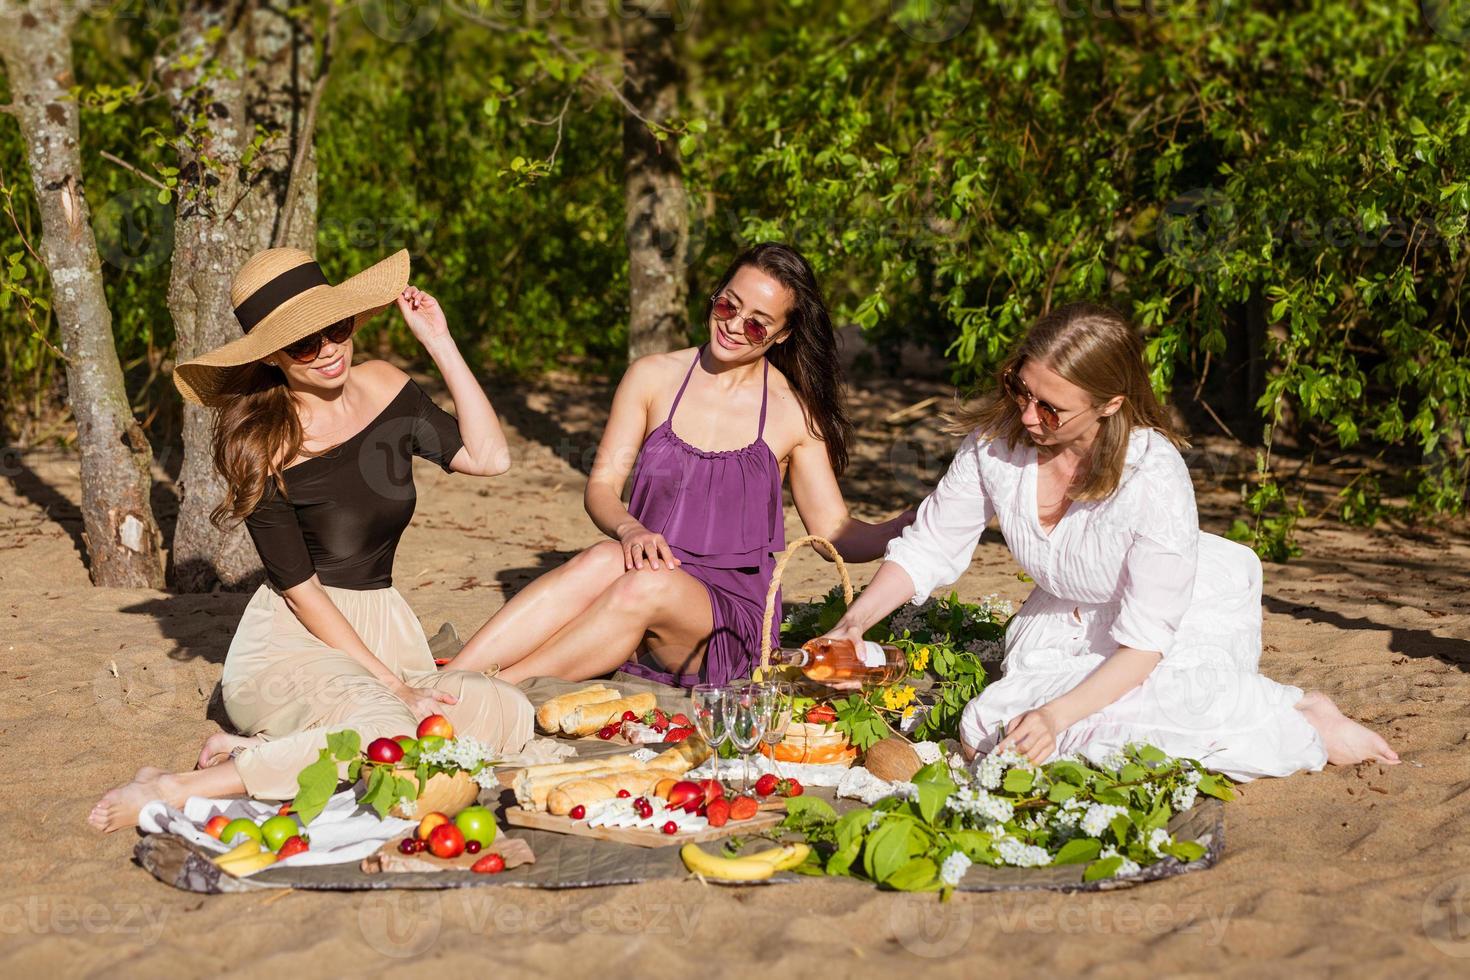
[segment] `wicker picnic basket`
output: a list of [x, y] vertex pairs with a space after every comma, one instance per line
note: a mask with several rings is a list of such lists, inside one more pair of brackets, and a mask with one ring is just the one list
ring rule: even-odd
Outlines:
[[[787, 726], [785, 739], [772, 746], [762, 742], [758, 750], [778, 762], [851, 764], [858, 754], [844, 733], [829, 725], [793, 721]], [[817, 535], [808, 535], [795, 540], [781, 555], [774, 569], [766, 598], [762, 627], [760, 669], [762, 676], [770, 676], [771, 635], [774, 622], [775, 600], [786, 565], [802, 545], [811, 544], [817, 546], [831, 556], [838, 572], [845, 602], [850, 605], [853, 599], [851, 580], [844, 561], [833, 544], [825, 538]], [[809, 683], [797, 673], [797, 683]]]
[[[451, 775], [440, 772], [429, 776], [423, 791], [415, 801], [397, 803], [390, 811], [391, 816], [407, 819], [418, 819], [432, 812], [440, 812], [452, 818], [478, 799], [480, 787], [471, 776], [463, 771], [458, 771]], [[415, 771], [411, 769], [395, 769], [395, 775], [417, 782]]]

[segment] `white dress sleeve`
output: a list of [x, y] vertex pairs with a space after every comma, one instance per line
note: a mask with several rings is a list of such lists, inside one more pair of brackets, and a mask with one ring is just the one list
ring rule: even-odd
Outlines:
[[915, 586], [912, 603], [921, 604], [936, 588], [957, 581], [969, 566], [981, 535], [994, 513], [994, 506], [984, 489], [979, 457], [988, 443], [981, 443], [977, 433], [972, 433], [962, 443], [944, 477], [918, 508], [915, 521], [898, 537], [889, 542], [884, 558], [904, 568]]
[[1121, 607], [1110, 634], [1117, 645], [1168, 655], [1176, 631], [1191, 602], [1197, 567], [1199, 528], [1193, 489], [1183, 457], [1160, 435], [1152, 441], [1119, 504], [1128, 508], [1133, 540], [1124, 559]]

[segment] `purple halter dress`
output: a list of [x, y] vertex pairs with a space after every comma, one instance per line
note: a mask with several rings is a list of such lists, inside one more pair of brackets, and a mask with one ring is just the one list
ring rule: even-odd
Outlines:
[[[622, 671], [656, 681], [687, 687], [701, 682], [722, 683], [749, 675], [758, 658], [765, 597], [775, 565], [774, 554], [785, 547], [780, 464], [763, 437], [768, 395], [769, 361], [764, 364], [762, 406], [755, 440], [739, 450], [705, 451], [688, 444], [672, 431], [673, 417], [704, 350], [701, 346], [670, 408], [668, 418], [649, 435], [640, 451], [634, 474], [629, 506], [631, 515], [650, 530], [663, 535], [684, 571], [701, 581], [708, 592], [714, 626], [699, 674], [672, 674], [642, 660], [624, 665]], [[778, 593], [772, 631], [773, 643], [778, 642], [781, 607]]]

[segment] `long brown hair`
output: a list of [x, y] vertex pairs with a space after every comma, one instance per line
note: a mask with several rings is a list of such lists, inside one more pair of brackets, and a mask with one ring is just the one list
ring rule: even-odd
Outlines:
[[1065, 380], [1089, 393], [1095, 406], [1121, 395], [1124, 403], [1115, 414], [1099, 418], [1100, 429], [1092, 451], [1091, 464], [1067, 492], [1070, 500], [1103, 500], [1115, 492], [1121, 479], [1132, 429], [1152, 427], [1180, 448], [1189, 446], [1152, 390], [1139, 333], [1124, 315], [1109, 307], [1085, 302], [1073, 302], [1040, 316], [997, 372], [994, 390], [964, 405], [946, 419], [952, 433], [966, 435], [978, 429], [983, 438], [1002, 438], [1011, 449], [1026, 436], [1021, 407], [1007, 395], [1000, 381], [1007, 371], [1015, 371], [1028, 359], [1045, 365]]
[[220, 529], [243, 520], [261, 503], [272, 480], [281, 494], [286, 493], [281, 469], [300, 453], [305, 434], [283, 372], [255, 361], [229, 372], [224, 382], [224, 401], [215, 414], [212, 438], [214, 465], [226, 483], [224, 498], [211, 514], [212, 521]]
[[[719, 295], [743, 266], [751, 265], [777, 280], [793, 293], [794, 303], [785, 320], [788, 339], [769, 348], [765, 357], [785, 376], [799, 401], [809, 433], [823, 439], [834, 472], [840, 476], [848, 465], [853, 426], [845, 401], [843, 374], [832, 321], [811, 266], [799, 252], [788, 245], [767, 242], [755, 245], [736, 255], [710, 296]], [[705, 322], [710, 320], [712, 299], [706, 303]]]

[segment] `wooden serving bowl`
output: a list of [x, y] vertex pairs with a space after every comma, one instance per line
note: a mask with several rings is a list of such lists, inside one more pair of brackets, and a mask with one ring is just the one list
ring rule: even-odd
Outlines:
[[[418, 819], [431, 812], [440, 812], [451, 818], [477, 801], [481, 787], [466, 773], [461, 771], [451, 775], [436, 772], [427, 780], [424, 790], [412, 805], [412, 812], [407, 811], [402, 801], [390, 809], [390, 815], [403, 819]], [[410, 769], [395, 769], [395, 775], [417, 783], [416, 773]]]

